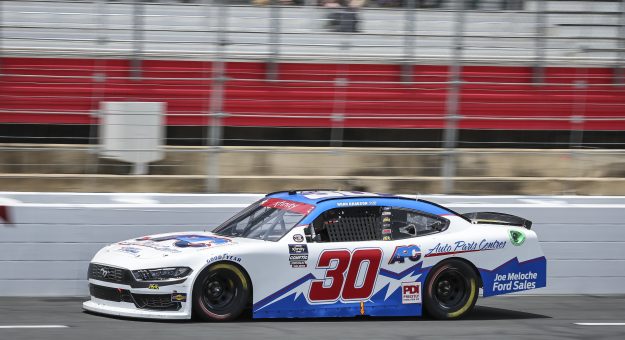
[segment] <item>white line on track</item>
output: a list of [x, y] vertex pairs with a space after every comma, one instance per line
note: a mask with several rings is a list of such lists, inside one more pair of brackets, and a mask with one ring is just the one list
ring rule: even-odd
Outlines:
[[614, 322], [610, 323], [575, 323], [573, 324], [584, 326], [625, 326], [625, 322]]
[[0, 329], [41, 329], [60, 328], [67, 328], [70, 326], [62, 325], [0, 325]]

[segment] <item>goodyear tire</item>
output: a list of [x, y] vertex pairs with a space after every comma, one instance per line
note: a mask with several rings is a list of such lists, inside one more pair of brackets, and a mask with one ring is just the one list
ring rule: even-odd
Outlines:
[[251, 288], [250, 281], [247, 276], [241, 268], [235, 265], [227, 263], [219, 263], [210, 266], [199, 275], [195, 282], [193, 290], [193, 311], [195, 316], [201, 320], [210, 321], [227, 321], [235, 319], [245, 310], [249, 301]]
[[424, 307], [427, 314], [436, 319], [456, 319], [464, 316], [471, 311], [475, 304], [478, 296], [479, 284], [477, 275], [471, 266], [463, 261], [455, 260], [449, 260], [435, 267], [428, 276], [425, 287], [424, 296]]

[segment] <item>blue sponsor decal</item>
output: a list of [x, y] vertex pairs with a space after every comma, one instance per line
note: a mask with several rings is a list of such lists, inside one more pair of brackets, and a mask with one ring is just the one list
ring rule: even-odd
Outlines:
[[399, 263], [403, 263], [407, 259], [411, 261], [416, 262], [421, 259], [421, 251], [419, 247], [415, 245], [408, 245], [404, 246], [397, 246], [394, 252], [389, 261], [389, 264]]
[[546, 259], [544, 256], [520, 263], [516, 257], [493, 270], [479, 269], [483, 282], [483, 296], [492, 296], [539, 288], [546, 286]]
[[138, 255], [141, 251], [141, 249], [134, 247], [125, 246], [118, 249], [120, 250], [117, 251], [128, 253], [135, 255]]

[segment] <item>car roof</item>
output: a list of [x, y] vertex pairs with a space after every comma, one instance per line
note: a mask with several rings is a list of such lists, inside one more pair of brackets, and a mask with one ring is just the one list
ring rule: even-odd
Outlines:
[[331, 203], [336, 205], [345, 207], [350, 206], [348, 202], [365, 201], [375, 200], [375, 205], [379, 205], [401, 207], [414, 209], [437, 215], [456, 215], [458, 214], [449, 209], [432, 202], [397, 195], [365, 192], [321, 190], [317, 189], [305, 190], [296, 190], [275, 192], [266, 195], [266, 197], [294, 201], [314, 205], [318, 205], [322, 204], [327, 208], [331, 207], [326, 203]]
[[410, 198], [389, 194], [384, 194], [367, 192], [353, 191], [342, 191], [318, 189], [313, 189], [309, 190], [306, 189], [302, 190], [279, 191], [267, 194], [266, 197], [277, 198], [301, 202], [303, 203], [314, 204], [331, 199], [357, 199], [369, 197], [408, 199]]

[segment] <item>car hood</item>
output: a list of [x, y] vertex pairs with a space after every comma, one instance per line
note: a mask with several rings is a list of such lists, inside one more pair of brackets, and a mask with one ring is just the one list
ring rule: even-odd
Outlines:
[[127, 240], [115, 243], [103, 249], [103, 252], [115, 257], [128, 257], [138, 259], [150, 259], [166, 257], [175, 257], [193, 254], [199, 252], [208, 252], [225, 247], [230, 247], [237, 244], [263, 241], [248, 239], [223, 237], [209, 232], [184, 232], [182, 233], [171, 233], [146, 236]]

